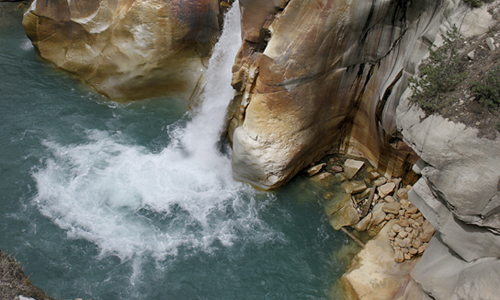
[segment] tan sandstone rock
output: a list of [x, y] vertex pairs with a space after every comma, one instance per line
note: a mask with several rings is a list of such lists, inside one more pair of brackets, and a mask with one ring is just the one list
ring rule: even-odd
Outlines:
[[189, 99], [200, 85], [202, 75], [214, 41], [220, 31], [218, 23], [219, 7], [219, 0], [195, 0], [191, 1], [143, 0], [57, 0], [39, 1], [35, 0], [24, 16], [23, 23], [27, 34], [42, 57], [50, 61], [60, 68], [76, 74], [99, 91], [114, 99], [139, 99], [168, 94]]

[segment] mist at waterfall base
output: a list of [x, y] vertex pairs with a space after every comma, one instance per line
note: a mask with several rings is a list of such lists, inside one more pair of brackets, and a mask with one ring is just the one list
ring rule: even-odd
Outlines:
[[[128, 104], [116, 104], [97, 94], [79, 81], [38, 58], [21, 25], [22, 11], [16, 10], [17, 4], [0, 3], [0, 176], [1, 234], [0, 249], [15, 256], [33, 283], [57, 299], [329, 299], [332, 287], [348, 263], [334, 254], [349, 241], [331, 228], [321, 206], [321, 196], [300, 177], [276, 192], [259, 192], [247, 184], [236, 182], [231, 178], [230, 155], [219, 152], [218, 137], [228, 99], [212, 107], [214, 94], [219, 98], [228, 97], [221, 86], [206, 89], [202, 105], [194, 116], [189, 113], [186, 102], [173, 98], [152, 99]], [[229, 70], [232, 63], [219, 58], [220, 67]], [[216, 70], [218, 81], [222, 81], [222, 70]]]

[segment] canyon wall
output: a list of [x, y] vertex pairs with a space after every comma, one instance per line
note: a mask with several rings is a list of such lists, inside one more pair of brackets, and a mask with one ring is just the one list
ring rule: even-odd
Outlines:
[[76, 74], [102, 93], [116, 100], [138, 99], [163, 95], [179, 96], [188, 99], [196, 92], [213, 44], [219, 33], [219, 0], [172, 1], [164, 0], [35, 0], [24, 16], [23, 24], [29, 37], [42, 57], [53, 63], [60, 68]]
[[405, 140], [422, 158], [414, 169], [422, 175], [409, 194], [410, 201], [416, 205], [437, 231], [425, 253], [411, 274], [423, 290], [436, 299], [496, 299], [500, 293], [498, 282], [500, 272], [500, 138], [493, 139], [479, 138], [477, 129], [467, 127], [463, 124], [449, 121], [438, 115], [426, 116], [422, 110], [405, 100], [398, 108], [397, 121]]
[[330, 151], [365, 157], [383, 173], [389, 175], [401, 170], [414, 161], [411, 150], [403, 143], [395, 125], [395, 112], [408, 77], [414, 73], [415, 66], [426, 53], [443, 19], [443, 1], [378, 0], [374, 1], [348, 0], [241, 1], [244, 42], [236, 59], [233, 81], [237, 94], [230, 108], [228, 135], [233, 144], [233, 173], [236, 178], [266, 189], [275, 188], [283, 184], [306, 166], [318, 160]]

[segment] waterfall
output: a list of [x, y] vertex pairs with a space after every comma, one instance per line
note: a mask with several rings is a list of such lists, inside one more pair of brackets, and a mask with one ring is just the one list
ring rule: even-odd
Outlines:
[[205, 90], [201, 97], [202, 103], [192, 120], [185, 127], [174, 123], [170, 136], [170, 144], [159, 153], [154, 153], [142, 146], [129, 143], [121, 134], [97, 130], [88, 130], [88, 142], [81, 144], [62, 145], [53, 141], [44, 141], [50, 155], [42, 169], [33, 172], [38, 192], [34, 202], [43, 214], [68, 233], [69, 238], [82, 238], [97, 244], [103, 256], [115, 255], [125, 260], [150, 254], [158, 259], [177, 255], [179, 250], [188, 248], [194, 251], [212, 251], [214, 243], [229, 247], [240, 236], [260, 242], [276, 238], [266, 224], [261, 221], [253, 200], [257, 192], [247, 185], [233, 181], [231, 173], [230, 158], [218, 152], [216, 145], [221, 133], [226, 108], [234, 93], [231, 84], [231, 67], [241, 42], [238, 2], [227, 14], [223, 32], [216, 46], [207, 71], [207, 82]]

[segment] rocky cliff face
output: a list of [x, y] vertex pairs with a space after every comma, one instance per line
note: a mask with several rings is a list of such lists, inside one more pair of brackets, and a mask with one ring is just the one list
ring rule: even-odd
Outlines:
[[412, 276], [427, 293], [436, 299], [495, 299], [500, 292], [500, 287], [495, 282], [500, 277], [500, 139], [491, 140], [477, 137], [478, 130], [445, 119], [438, 115], [426, 116], [421, 110], [405, 101], [398, 108], [398, 123], [407, 142], [415, 149], [422, 159], [417, 165], [416, 170], [423, 175], [409, 194], [409, 198], [437, 230], [425, 254], [412, 272]]
[[76, 74], [101, 92], [114, 99], [135, 99], [167, 94], [189, 98], [195, 90], [205, 68], [204, 61], [209, 57], [212, 44], [218, 33], [219, 0], [176, 1], [158, 0], [149, 1], [141, 0], [34, 0], [23, 21], [27, 34], [43, 58], [52, 62], [58, 67]]
[[395, 111], [408, 76], [412, 74], [416, 64], [426, 52], [443, 19], [443, 1], [425, 1], [379, 0], [375, 1], [333, 0], [314, 1], [310, 0], [273, 1], [241, 1], [244, 43], [236, 60], [233, 83], [238, 92], [231, 109], [229, 136], [233, 143], [233, 167], [235, 177], [267, 189], [280, 186], [303, 168], [332, 150], [366, 158], [381, 171], [390, 174], [411, 160], [410, 150], [401, 143], [395, 124]]

